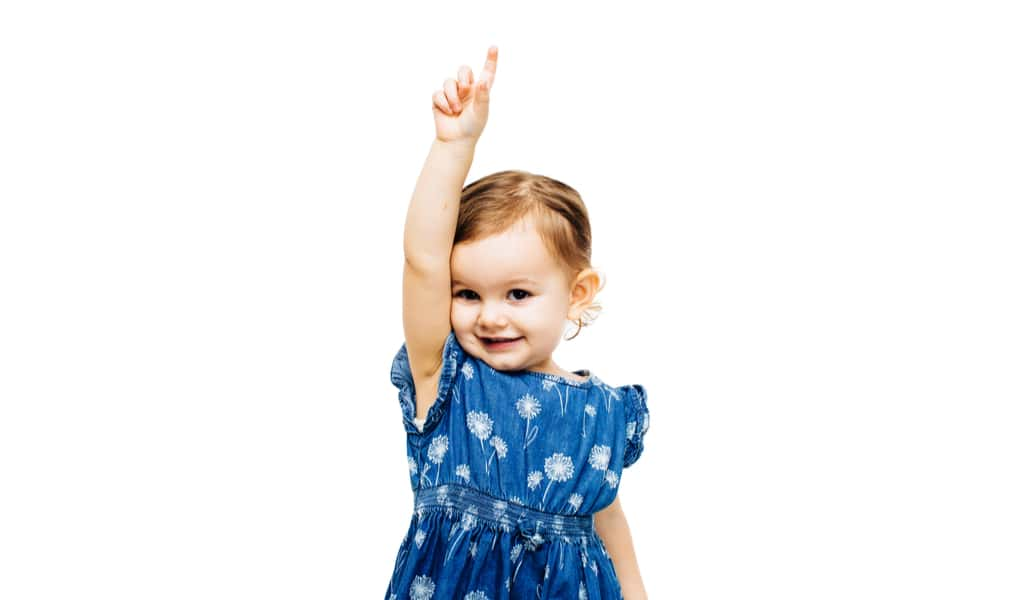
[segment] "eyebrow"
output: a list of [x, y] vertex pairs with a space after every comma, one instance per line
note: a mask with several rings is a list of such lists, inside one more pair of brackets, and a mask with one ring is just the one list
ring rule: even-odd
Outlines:
[[[525, 277], [519, 277], [505, 282], [505, 285], [510, 285], [520, 283], [526, 283], [535, 285], [539, 285], [539, 283], [529, 278]], [[452, 281], [452, 285], [459, 285], [469, 287], [468, 285], [458, 280], [454, 279]]]

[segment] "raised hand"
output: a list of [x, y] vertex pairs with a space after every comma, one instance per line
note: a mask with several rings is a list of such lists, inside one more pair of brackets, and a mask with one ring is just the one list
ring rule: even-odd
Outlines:
[[479, 81], [474, 81], [472, 70], [464, 64], [458, 71], [458, 79], [446, 79], [441, 90], [436, 91], [433, 96], [433, 109], [437, 139], [443, 141], [475, 141], [481, 135], [488, 117], [490, 90], [493, 84], [497, 62], [497, 46], [490, 46]]

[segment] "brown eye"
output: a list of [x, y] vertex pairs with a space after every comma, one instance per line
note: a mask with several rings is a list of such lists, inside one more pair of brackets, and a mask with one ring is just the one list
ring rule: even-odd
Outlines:
[[470, 294], [474, 296], [475, 296], [475, 293], [470, 290], [461, 290], [455, 293], [455, 297], [459, 297], [464, 298], [470, 300], [474, 298], [466, 298], [465, 294]]
[[524, 290], [520, 289], [515, 289], [510, 292], [512, 294], [516, 294], [517, 292], [523, 294], [523, 297], [517, 297], [516, 300], [522, 300], [531, 295], [530, 293]]

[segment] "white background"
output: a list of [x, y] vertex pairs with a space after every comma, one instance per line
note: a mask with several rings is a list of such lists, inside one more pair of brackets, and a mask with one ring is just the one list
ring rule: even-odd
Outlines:
[[592, 213], [595, 265], [607, 278], [601, 317], [554, 356], [567, 369], [589, 368], [613, 385], [642, 382], [648, 389], [651, 422], [642, 459], [623, 475], [620, 494], [651, 599], [1021, 598], [1024, 594], [1023, 442], [1024, 317], [1022, 21], [1007, 2], [706, 2], [683, 4], [506, 3], [168, 2], [4, 2], [0, 16], [0, 598], [38, 598], [382, 598], [413, 508], [399, 404], [387, 374], [401, 342], [401, 247], [405, 209], [432, 138], [431, 94], [464, 63], [479, 72], [489, 43], [501, 49], [490, 115], [469, 180], [509, 167], [547, 174], [578, 188]]

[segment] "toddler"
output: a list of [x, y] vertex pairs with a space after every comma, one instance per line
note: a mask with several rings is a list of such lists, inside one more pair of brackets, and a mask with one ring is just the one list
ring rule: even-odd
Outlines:
[[462, 188], [486, 120], [497, 64], [497, 48], [491, 47], [478, 81], [465, 65], [432, 96], [436, 136], [414, 190], [405, 223], [403, 293], [404, 342], [392, 363], [391, 380], [397, 388], [407, 437], [408, 468], [414, 493], [414, 514], [398, 553], [386, 600], [611, 599], [639, 600], [646, 598], [624, 513], [617, 494], [622, 471], [640, 457], [649, 423], [645, 389], [640, 385], [609, 386], [587, 370], [565, 371], [551, 357], [570, 321], [578, 332], [593, 319], [600, 278], [590, 266], [591, 236], [587, 211], [576, 190], [554, 179], [521, 171], [496, 172]]

